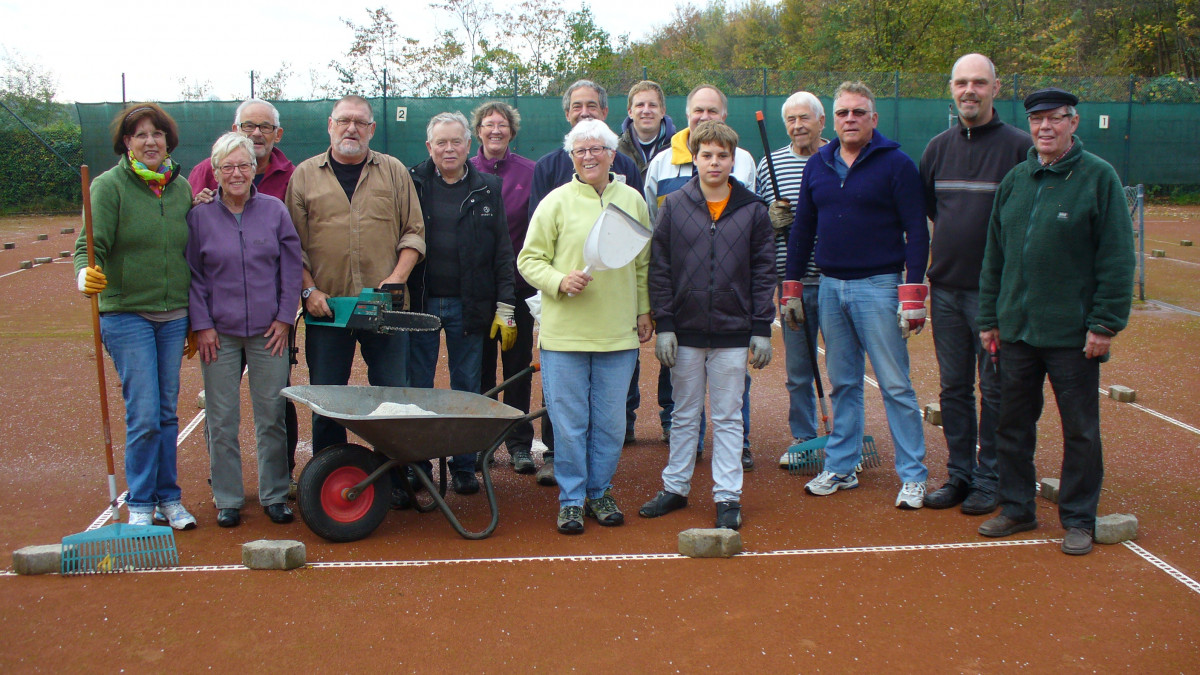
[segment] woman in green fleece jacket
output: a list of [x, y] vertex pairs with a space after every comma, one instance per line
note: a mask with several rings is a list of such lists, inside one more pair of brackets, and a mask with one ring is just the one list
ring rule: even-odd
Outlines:
[[182, 170], [168, 155], [179, 143], [177, 124], [161, 107], [152, 103], [134, 103], [120, 112], [112, 124], [114, 152], [121, 158], [116, 166], [97, 177], [91, 185], [95, 266], [88, 268], [85, 232], [77, 240], [74, 261], [79, 289], [87, 295], [98, 293], [102, 339], [120, 378], [126, 411], [125, 476], [129, 492], [126, 499], [130, 525], [151, 525], [156, 506], [175, 529], [194, 529], [196, 520], [182, 505], [176, 465], [177, 409], [180, 367], [188, 329], [187, 309], [190, 274], [184, 255], [188, 234], [185, 218], [193, 200], [186, 180], [177, 180]]

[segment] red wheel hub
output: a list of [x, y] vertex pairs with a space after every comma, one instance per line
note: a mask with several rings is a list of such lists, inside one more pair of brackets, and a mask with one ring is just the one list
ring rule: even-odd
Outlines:
[[365, 479], [369, 474], [356, 467], [341, 467], [330, 473], [321, 486], [320, 501], [323, 511], [333, 520], [345, 523], [356, 522], [368, 512], [374, 500], [374, 485], [367, 486], [354, 500], [345, 499], [344, 493]]

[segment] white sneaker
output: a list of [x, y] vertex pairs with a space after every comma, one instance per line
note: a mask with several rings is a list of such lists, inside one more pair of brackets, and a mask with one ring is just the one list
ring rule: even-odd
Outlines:
[[902, 509], [918, 509], [922, 508], [925, 494], [925, 482], [905, 482], [898, 494], [896, 499], [895, 506]]
[[160, 510], [166, 517], [171, 527], [177, 530], [188, 530], [195, 529], [197, 525], [196, 520], [179, 501], [173, 503], [163, 503], [159, 505]]
[[811, 495], [826, 496], [838, 490], [851, 489], [858, 487], [858, 479], [853, 473], [845, 475], [836, 474], [830, 471], [822, 471], [818, 476], [807, 483], [804, 490]]
[[128, 525], [135, 526], [153, 526], [153, 511], [130, 511], [129, 516]]

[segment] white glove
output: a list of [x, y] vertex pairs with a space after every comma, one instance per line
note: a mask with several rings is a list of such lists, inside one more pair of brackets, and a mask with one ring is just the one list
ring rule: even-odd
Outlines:
[[678, 344], [676, 336], [674, 332], [658, 332], [655, 347], [655, 355], [663, 366], [670, 368], [674, 367], [677, 352]]
[[749, 349], [750, 359], [750, 365], [756, 369], [761, 369], [765, 367], [770, 363], [772, 355], [772, 349], [770, 338], [762, 336], [751, 336]]

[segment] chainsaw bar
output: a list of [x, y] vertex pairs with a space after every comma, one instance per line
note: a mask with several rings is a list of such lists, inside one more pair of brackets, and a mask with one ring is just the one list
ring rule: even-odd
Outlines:
[[404, 311], [382, 311], [379, 318], [379, 322], [375, 329], [382, 333], [418, 332], [437, 331], [441, 329], [441, 322], [439, 317], [430, 314]]

